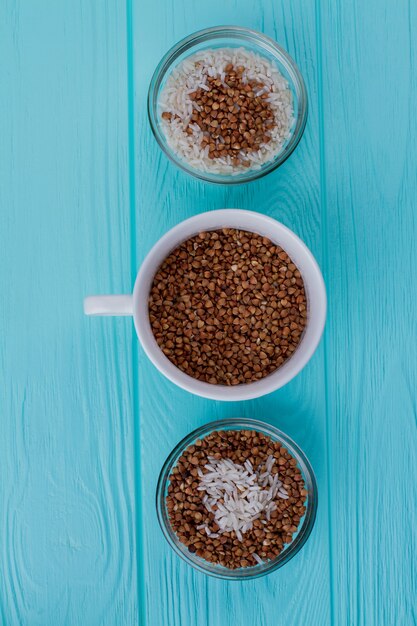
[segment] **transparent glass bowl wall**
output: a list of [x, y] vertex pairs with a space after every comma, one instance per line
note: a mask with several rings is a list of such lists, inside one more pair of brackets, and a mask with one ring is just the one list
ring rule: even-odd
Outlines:
[[[316, 480], [309, 461], [301, 449], [285, 434], [273, 426], [260, 421], [242, 418], [232, 418], [209, 423], [195, 430], [177, 444], [165, 462], [159, 477], [156, 496], [156, 504], [158, 519], [165, 538], [176, 553], [188, 563], [201, 572], [220, 578], [234, 580], [256, 578], [271, 572], [281, 567], [287, 562], [303, 547], [311, 532], [315, 521], [318, 497]], [[303, 477], [307, 491], [306, 511], [292, 542], [274, 559], [259, 565], [232, 570], [222, 566], [211, 563], [190, 552], [185, 545], [179, 541], [170, 524], [166, 502], [170, 476], [184, 450], [198, 439], [201, 439], [215, 430], [255, 430], [269, 436], [272, 440], [280, 442], [296, 460]]]
[[[210, 182], [224, 184], [239, 184], [260, 178], [275, 169], [285, 161], [294, 150], [301, 138], [305, 127], [307, 116], [307, 95], [303, 79], [293, 59], [276, 42], [262, 34], [249, 29], [230, 26], [224, 26], [205, 29], [195, 33], [182, 40], [167, 52], [158, 65], [151, 80], [148, 96], [148, 111], [151, 127], [158, 144], [166, 155], [179, 167], [194, 177]], [[204, 49], [222, 47], [244, 47], [265, 57], [277, 66], [282, 75], [286, 78], [293, 95], [294, 113], [295, 120], [292, 128], [290, 137], [279, 153], [270, 162], [263, 164], [259, 170], [248, 170], [236, 175], [203, 172], [190, 166], [182, 159], [168, 146], [160, 121], [160, 112], [158, 108], [159, 95], [172, 69], [188, 56]]]

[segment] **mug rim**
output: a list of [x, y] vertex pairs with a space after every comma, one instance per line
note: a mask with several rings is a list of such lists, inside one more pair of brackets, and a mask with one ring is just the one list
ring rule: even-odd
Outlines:
[[[326, 318], [327, 302], [325, 286], [321, 271], [315, 258], [307, 246], [293, 231], [277, 220], [258, 212], [241, 209], [232, 209], [228, 208], [204, 212], [182, 221], [165, 233], [154, 245], [146, 256], [137, 275], [133, 292], [133, 316], [136, 333], [145, 352], [157, 369], [176, 385], [196, 395], [214, 400], [237, 401], [252, 399], [265, 395], [282, 387], [295, 377], [305, 366], [314, 354], [323, 333]], [[305, 284], [308, 306], [313, 305], [304, 335], [293, 355], [276, 370], [264, 378], [251, 383], [233, 386], [216, 385], [197, 380], [182, 371], [169, 360], [158, 345], [152, 331], [148, 314], [148, 299], [150, 287], [157, 269], [169, 253], [182, 242], [203, 230], [214, 230], [223, 227], [238, 228], [266, 236], [285, 250], [300, 270]], [[300, 257], [304, 268], [298, 267]], [[253, 222], [255, 226], [247, 226], [247, 222]], [[286, 243], [279, 240], [279, 234]]]

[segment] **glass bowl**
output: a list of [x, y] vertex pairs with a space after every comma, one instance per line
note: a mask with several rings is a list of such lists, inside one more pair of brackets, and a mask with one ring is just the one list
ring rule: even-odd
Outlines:
[[[244, 580], [256, 578], [269, 573], [281, 567], [286, 563], [303, 547], [311, 532], [315, 521], [318, 499], [316, 479], [308, 459], [300, 448], [285, 434], [273, 426], [258, 420], [242, 418], [233, 418], [211, 422], [195, 430], [178, 443], [166, 460], [159, 476], [156, 494], [156, 504], [158, 520], [164, 535], [172, 549], [185, 561], [199, 571], [218, 578], [233, 580]], [[211, 563], [189, 551], [186, 546], [179, 541], [171, 526], [166, 505], [166, 500], [171, 472], [185, 449], [198, 439], [203, 438], [215, 430], [255, 430], [270, 437], [273, 441], [279, 441], [297, 461], [300, 470], [307, 490], [306, 511], [295, 534], [292, 542], [284, 547], [283, 551], [274, 559], [255, 566], [238, 568], [233, 570], [220, 565]]]
[[[238, 184], [257, 179], [274, 170], [286, 160], [295, 149], [301, 138], [305, 127], [307, 116], [307, 96], [304, 81], [293, 59], [275, 41], [261, 33], [250, 29], [231, 26], [219, 26], [199, 31], [183, 39], [167, 52], [158, 65], [151, 80], [148, 95], [148, 114], [153, 133], [159, 145], [165, 154], [179, 167], [191, 175], [207, 182], [223, 184]], [[287, 81], [293, 97], [294, 119], [289, 138], [274, 158], [260, 166], [260, 169], [249, 169], [237, 174], [220, 174], [197, 170], [188, 164], [169, 147], [160, 120], [158, 106], [159, 97], [167, 79], [173, 68], [190, 55], [205, 49], [222, 47], [235, 48], [242, 47], [257, 53], [266, 58], [275, 65]]]

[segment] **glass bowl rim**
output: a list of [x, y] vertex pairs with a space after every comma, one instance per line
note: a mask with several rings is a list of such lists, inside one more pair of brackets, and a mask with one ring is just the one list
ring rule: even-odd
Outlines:
[[[248, 580], [258, 578], [280, 568], [295, 556], [305, 544], [313, 529], [316, 517], [318, 502], [318, 491], [316, 478], [310, 462], [303, 451], [288, 435], [269, 423], [250, 418], [227, 418], [206, 423], [189, 433], [176, 444], [166, 459], [159, 474], [156, 491], [156, 509], [158, 521], [163, 534], [171, 548], [187, 563], [197, 570], [213, 577], [228, 580]], [[183, 550], [178, 545], [174, 538], [175, 534], [170, 526], [166, 511], [166, 505], [165, 500], [169, 477], [176, 461], [183, 451], [187, 447], [194, 441], [216, 430], [232, 429], [237, 426], [240, 430], [255, 430], [263, 432], [275, 440], [281, 441], [297, 461], [297, 465], [301, 468], [308, 492], [308, 497], [304, 521], [300, 530], [293, 541], [273, 560], [266, 562], [264, 566], [254, 566], [233, 570], [221, 569], [216, 565], [202, 560], [197, 562]]]
[[[169, 49], [163, 56], [155, 68], [148, 88], [147, 107], [148, 118], [152, 132], [160, 148], [170, 161], [182, 170], [195, 178], [214, 184], [229, 185], [242, 184], [259, 179], [276, 169], [285, 162], [294, 151], [301, 139], [305, 129], [308, 113], [308, 98], [304, 79], [295, 61], [286, 50], [279, 45], [274, 39], [256, 30], [244, 27], [229, 25], [223, 25], [206, 28], [195, 32], [183, 38]], [[158, 98], [162, 81], [172, 65], [179, 56], [199, 43], [217, 39], [229, 36], [237, 39], [241, 37], [249, 41], [253, 40], [259, 45], [260, 41], [273, 53], [274, 59], [284, 66], [290, 77], [290, 81], [295, 92], [298, 106], [298, 111], [289, 141], [281, 151], [271, 161], [264, 163], [258, 171], [253, 169], [239, 175], [221, 174], [200, 171], [188, 165], [184, 160], [177, 156], [166, 143], [158, 122]]]

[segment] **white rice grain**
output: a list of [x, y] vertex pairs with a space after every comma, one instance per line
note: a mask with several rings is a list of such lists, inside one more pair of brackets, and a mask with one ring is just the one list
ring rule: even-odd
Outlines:
[[202, 501], [205, 507], [210, 513], [214, 513], [214, 519], [219, 528], [219, 532], [212, 535], [208, 527], [204, 524], [197, 528], [204, 528], [210, 538], [226, 532], [234, 531], [238, 540], [243, 541], [243, 534], [252, 529], [254, 521], [262, 516], [261, 522], [270, 521], [272, 512], [277, 508], [274, 497], [289, 498], [287, 493], [277, 475], [271, 473], [276, 459], [270, 455], [264, 465], [255, 471], [251, 463], [247, 460], [244, 465], [235, 463], [230, 459], [216, 459], [210, 456], [204, 468], [208, 471], [200, 478], [199, 490], [205, 492]]
[[256, 562], [261, 565], [262, 564], [265, 562], [254, 552], [253, 554], [252, 552], [252, 555]]

